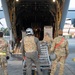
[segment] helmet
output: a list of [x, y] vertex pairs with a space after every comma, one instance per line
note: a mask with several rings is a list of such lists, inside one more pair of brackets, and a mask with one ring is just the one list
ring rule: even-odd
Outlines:
[[60, 28], [58, 31], [59, 36], [60, 35], [64, 34], [63, 33], [63, 32]]
[[34, 34], [32, 28], [27, 28], [26, 30], [26, 34], [29, 35], [31, 34], [32, 36]]

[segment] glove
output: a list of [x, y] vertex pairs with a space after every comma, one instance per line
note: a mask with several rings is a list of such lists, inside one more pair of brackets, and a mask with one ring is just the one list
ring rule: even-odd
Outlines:
[[23, 57], [23, 60], [26, 60], [26, 57]]
[[9, 56], [6, 56], [7, 61], [9, 58]]

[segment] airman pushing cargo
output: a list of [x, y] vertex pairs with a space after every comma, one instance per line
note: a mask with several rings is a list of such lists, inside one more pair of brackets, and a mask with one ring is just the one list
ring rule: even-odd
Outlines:
[[40, 48], [40, 44], [38, 38], [35, 37], [32, 29], [31, 28], [27, 28], [26, 31], [26, 36], [22, 39], [21, 44], [21, 49], [23, 54], [23, 58], [26, 59], [26, 74], [28, 75], [32, 75], [32, 70], [31, 72], [32, 68], [32, 63], [35, 63], [37, 69], [38, 75], [42, 75], [42, 73], [40, 69], [39, 59], [38, 56], [39, 56], [41, 52]]

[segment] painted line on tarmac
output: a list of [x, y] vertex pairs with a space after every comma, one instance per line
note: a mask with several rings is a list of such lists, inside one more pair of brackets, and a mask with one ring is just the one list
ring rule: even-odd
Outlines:
[[71, 58], [73, 59], [71, 60], [75, 62], [75, 58]]
[[72, 66], [68, 65], [70, 64], [65, 64], [65, 65], [67, 68], [72, 74], [73, 75], [75, 75], [75, 74], [72, 70]]

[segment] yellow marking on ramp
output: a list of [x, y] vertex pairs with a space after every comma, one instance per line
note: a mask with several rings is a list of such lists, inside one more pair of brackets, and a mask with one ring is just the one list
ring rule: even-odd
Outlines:
[[75, 58], [71, 58], [73, 59], [71, 60], [75, 62]]

